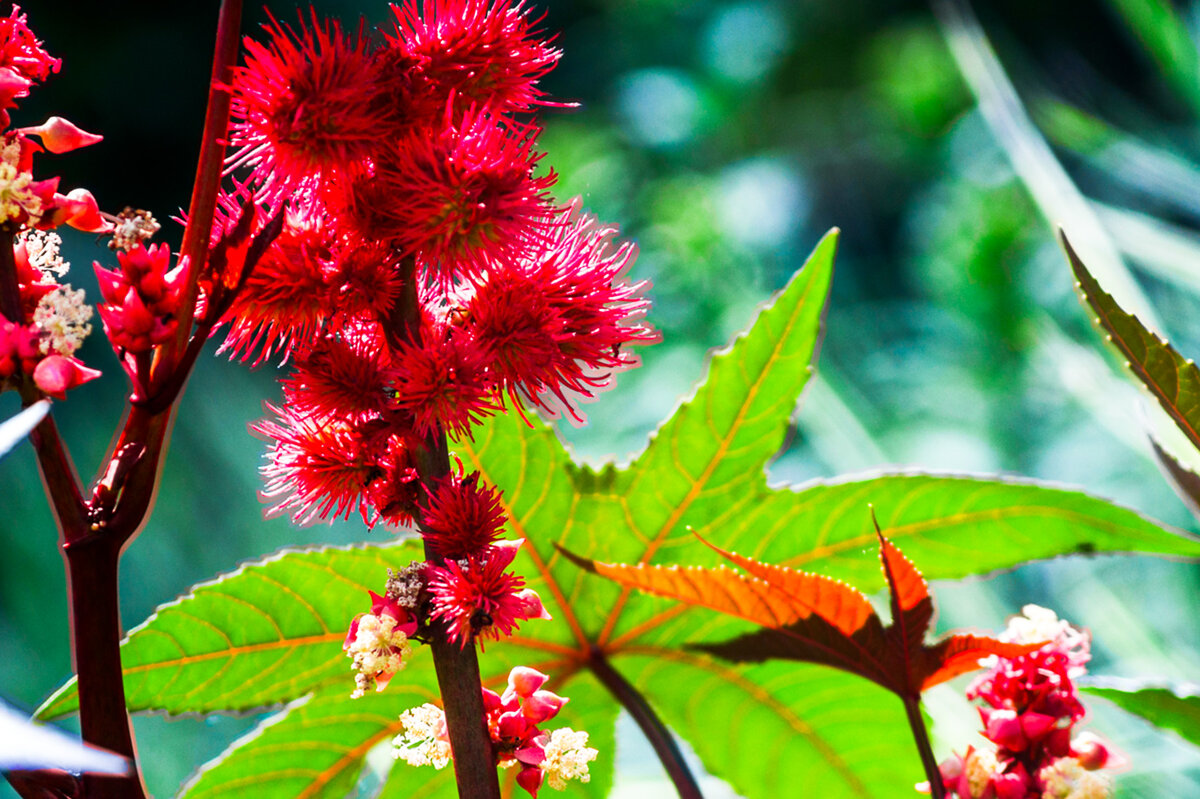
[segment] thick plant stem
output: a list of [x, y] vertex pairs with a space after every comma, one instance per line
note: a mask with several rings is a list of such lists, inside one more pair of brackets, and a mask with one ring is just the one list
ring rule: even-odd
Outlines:
[[920, 708], [920, 700], [919, 696], [903, 697], [904, 704], [907, 716], [927, 778], [929, 782], [933, 799], [945, 799], [945, 790], [938, 765], [933, 753], [923, 717]]
[[[68, 574], [73, 658], [78, 680], [81, 730], [84, 740], [115, 752], [135, 761], [135, 751], [129, 717], [126, 708], [119, 647], [121, 636], [117, 582], [120, 548], [112, 537], [91, 535], [63, 543], [63, 550]], [[145, 797], [145, 792], [135, 768], [130, 776], [121, 778], [84, 775], [84, 797]]]
[[[434, 630], [430, 645], [440, 690], [453, 757], [459, 799], [501, 799], [495, 756], [485, 718], [477, 653], [473, 644], [462, 647], [448, 640], [441, 628]], [[395, 352], [407, 344], [419, 340], [421, 315], [415, 280], [415, 261], [407, 257], [400, 263], [401, 291], [389, 315], [381, 321], [389, 347]], [[451, 473], [446, 435], [440, 429], [432, 432], [412, 450], [418, 474], [424, 488], [432, 488], [436, 481]], [[426, 560], [436, 565], [445, 560], [428, 539], [424, 542]]]
[[639, 691], [614, 669], [600, 648], [592, 647], [587, 664], [589, 668], [634, 719], [646, 736], [673, 783], [680, 799], [702, 799], [702, 793], [672, 735]]

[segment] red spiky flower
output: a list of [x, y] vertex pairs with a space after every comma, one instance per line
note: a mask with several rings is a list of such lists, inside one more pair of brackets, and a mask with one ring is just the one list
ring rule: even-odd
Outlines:
[[237, 69], [233, 87], [231, 143], [237, 149], [229, 161], [231, 167], [251, 166], [257, 182], [294, 189], [307, 178], [340, 172], [366, 159], [373, 151], [377, 142], [391, 134], [399, 110], [372, 99], [387, 88], [388, 77], [381, 73], [361, 29], [354, 36], [344, 32], [338, 22], [319, 21], [314, 10], [310, 23], [301, 16], [298, 30], [272, 19], [265, 26], [266, 44], [246, 39], [246, 65]]
[[406, 0], [401, 4], [392, 6], [395, 22], [395, 36], [388, 39], [391, 45], [416, 62], [418, 76], [436, 113], [448, 97], [454, 96], [461, 109], [473, 104], [489, 106], [499, 111], [524, 111], [541, 102], [542, 94], [536, 87], [537, 81], [554, 67], [562, 53], [536, 27], [540, 19], [530, 19], [523, 5], [500, 0]]
[[505, 514], [500, 490], [482, 483], [480, 473], [474, 472], [464, 477], [460, 472], [441, 479], [429, 493], [429, 500], [422, 516], [423, 525], [422, 536], [432, 543], [439, 554], [447, 559], [456, 560], [480, 553], [500, 539], [504, 532]]

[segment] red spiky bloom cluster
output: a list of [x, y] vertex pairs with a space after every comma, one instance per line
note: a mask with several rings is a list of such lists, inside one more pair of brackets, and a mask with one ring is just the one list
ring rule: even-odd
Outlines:
[[560, 57], [522, 5], [506, 0], [410, 0], [393, 7], [394, 23], [379, 39], [303, 13], [293, 27], [271, 19], [233, 80], [230, 170], [248, 170], [247, 183], [225, 200], [217, 228], [228, 239], [245, 218], [248, 197], [261, 208], [252, 230], [283, 207], [282, 230], [247, 275], [227, 265], [204, 288], [241, 287], [222, 317], [225, 351], [242, 360], [290, 359], [293, 368], [283, 382], [283, 403], [253, 429], [269, 441], [264, 499], [300, 523], [358, 515], [368, 524], [417, 525], [432, 559], [426, 572], [431, 619], [463, 646], [481, 636], [509, 634], [519, 620], [544, 615], [540, 601], [509, 568], [516, 551], [499, 541], [504, 525], [503, 497], [474, 474], [423, 472], [447, 435], [463, 439], [486, 417], [522, 402], [583, 421], [576, 404], [610, 385], [614, 374], [637, 363], [628, 346], [655, 341], [658, 335], [641, 322], [646, 284], [625, 279], [636, 248], [614, 243], [617, 230], [583, 214], [576, 202], [559, 208], [548, 193], [556, 180], [536, 146], [541, 129], [530, 114], [545, 103], [536, 83]]

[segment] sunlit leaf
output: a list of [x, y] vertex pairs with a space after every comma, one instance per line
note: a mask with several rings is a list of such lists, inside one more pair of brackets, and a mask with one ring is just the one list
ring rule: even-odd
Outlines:
[[1107, 334], [1108, 339], [1126, 359], [1126, 366], [1154, 397], [1192, 444], [1200, 451], [1200, 371], [1190, 359], [1186, 359], [1134, 316], [1125, 312], [1094, 278], [1064, 236], [1063, 243], [1084, 300], [1095, 314], [1095, 321]]
[[880, 557], [889, 587], [893, 622], [887, 626], [871, 607], [865, 595], [843, 583], [812, 574], [766, 564], [713, 547], [718, 553], [750, 572], [748, 576], [721, 566], [713, 568], [610, 564], [568, 556], [583, 568], [626, 587], [717, 611], [751, 622], [763, 628], [722, 643], [696, 644], [691, 647], [737, 663], [780, 659], [824, 664], [865, 677], [902, 697], [916, 697], [925, 689], [977, 668], [979, 659], [993, 654], [1012, 658], [1038, 647], [1005, 643], [982, 636], [952, 635], [933, 645], [925, 643], [935, 611], [926, 580], [907, 558], [880, 533]]
[[1088, 685], [1081, 688], [1088, 693], [1109, 700], [1127, 712], [1140, 716], [1158, 727], [1171, 730], [1193, 744], [1200, 747], [1200, 686], [1173, 686], [1145, 681], [1096, 678]]
[[[806, 265], [762, 311], [751, 329], [713, 357], [708, 377], [663, 425], [634, 463], [595, 470], [577, 465], [549, 426], [511, 416], [493, 418], [453, 449], [456, 456], [503, 490], [511, 537], [527, 539], [514, 566], [540, 594], [554, 620], [524, 622], [515, 639], [489, 646], [479, 659], [484, 679], [500, 685], [513, 665], [529, 665], [553, 676], [555, 692], [588, 700], [579, 709], [598, 708], [587, 729], [599, 747], [609, 740], [618, 704], [588, 674], [601, 657], [646, 695], [655, 711], [701, 755], [707, 768], [749, 798], [780, 795], [780, 776], [803, 763], [806, 780], [824, 796], [905, 797], [922, 772], [899, 702], [868, 683], [824, 667], [793, 663], [733, 664], [682, 647], [689, 642], [718, 642], [748, 631], [748, 623], [627, 590], [583, 572], [557, 553], [556, 544], [593, 559], [626, 563], [715, 565], [720, 557], [696, 542], [692, 528], [721, 548], [850, 582], [869, 593], [884, 586], [866, 503], [875, 502], [880, 522], [931, 579], [959, 578], [1071, 552], [1140, 551], [1200, 557], [1200, 543], [1099, 499], [1025, 482], [908, 474], [789, 487], [768, 487], [765, 467], [779, 450], [815, 357], [831, 275], [835, 238], [824, 238]], [[245, 710], [350, 683], [351, 675], [340, 641], [349, 619], [365, 609], [365, 589], [381, 587], [387, 571], [416, 556], [405, 547], [288, 552], [196, 589], [195, 595], [165, 607], [124, 644], [133, 709], [182, 711]], [[384, 786], [388, 796], [404, 795], [395, 779], [419, 796], [437, 772], [408, 768]], [[419, 656], [393, 683], [420, 679], [429, 662]], [[601, 776], [567, 795], [601, 796], [607, 778]], [[54, 700], [46, 712], [65, 712], [74, 706], [70, 690]], [[273, 603], [292, 609], [277, 619]], [[364, 739], [341, 742], [353, 749]]]

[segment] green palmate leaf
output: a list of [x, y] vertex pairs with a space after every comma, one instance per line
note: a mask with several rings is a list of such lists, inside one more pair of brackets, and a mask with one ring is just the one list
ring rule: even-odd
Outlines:
[[1194, 745], [1200, 746], [1200, 693], [1197, 686], [1176, 687], [1131, 680], [1106, 680], [1097, 677], [1092, 683], [1081, 688], [1088, 693], [1109, 700], [1127, 712], [1140, 716], [1155, 725], [1175, 732]]
[[1196, 449], [1200, 450], [1200, 371], [1190, 359], [1186, 359], [1133, 316], [1124, 311], [1089, 272], [1064, 236], [1062, 241], [1084, 300], [1095, 314], [1095, 321], [1107, 334], [1107, 338], [1127, 360], [1127, 367], [1150, 392]]
[[[697, 749], [708, 768], [750, 798], [780, 796], [779, 775], [798, 771], [771, 765], [795, 762], [820, 796], [907, 797], [922, 772], [898, 702], [881, 689], [820, 666], [767, 663], [734, 665], [682, 648], [684, 644], [722, 641], [749, 629], [747, 623], [630, 591], [585, 573], [558, 554], [557, 545], [597, 561], [716, 564], [717, 555], [696, 543], [690, 527], [721, 548], [851, 581], [868, 592], [883, 587], [866, 503], [873, 502], [881, 523], [930, 578], [955, 578], [1070, 552], [1141, 551], [1200, 557], [1200, 544], [1108, 503], [1081, 494], [1016, 482], [910, 475], [885, 476], [796, 489], [768, 487], [764, 470], [786, 436], [789, 418], [812, 369], [831, 272], [835, 238], [824, 238], [804, 268], [760, 314], [752, 328], [713, 358], [709, 377], [665, 424], [633, 464], [594, 470], [576, 465], [550, 428], [513, 417], [495, 417], [453, 448], [466, 465], [503, 489], [511, 535], [527, 538], [514, 566], [540, 594], [554, 620], [524, 622], [515, 638], [489, 646], [480, 658], [484, 679], [501, 685], [512, 665], [524, 664], [553, 675], [552, 690], [573, 698], [562, 713], [589, 711], [582, 723], [606, 759], [616, 705], [587, 672], [599, 652], [646, 696], [670, 726]], [[350, 673], [340, 640], [350, 618], [368, 607], [364, 589], [382, 587], [386, 566], [401, 566], [415, 555], [400, 547], [290, 553], [239, 571], [160, 611], [124, 644], [133, 709], [167, 709], [173, 712], [239, 709], [288, 700], [338, 681], [349, 691]], [[439, 772], [400, 765], [385, 789], [391, 797], [424, 791]], [[389, 688], [427, 678], [428, 659], [419, 654]], [[602, 795], [608, 778], [600, 777], [570, 795]], [[365, 744], [373, 734], [363, 731], [340, 743], [350, 751]], [[69, 691], [53, 700], [47, 713], [71, 708]], [[265, 735], [242, 746], [239, 759], [266, 745]], [[232, 757], [204, 776], [213, 781], [236, 761]], [[292, 606], [286, 625], [273, 606]]]
[[[329, 682], [344, 682], [350, 668], [341, 648], [351, 617], [370, 608], [367, 589], [381, 590], [389, 567], [400, 567], [423, 557], [416, 541], [388, 547], [334, 548], [285, 552], [195, 587], [191, 593], [158, 609], [152, 617], [130, 633], [122, 648], [128, 708], [132, 711], [156, 710], [171, 713], [203, 713], [217, 710], [242, 711], [285, 703]], [[42, 718], [53, 718], [77, 710], [77, 695], [72, 681], [48, 700], [36, 714]]]

